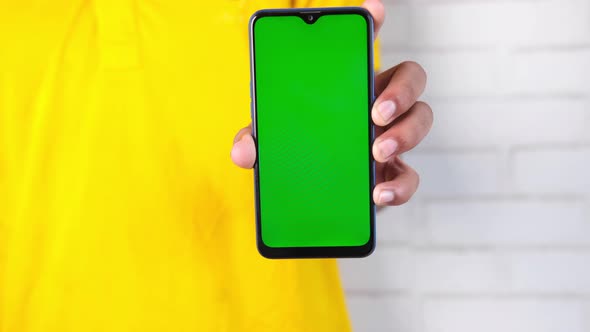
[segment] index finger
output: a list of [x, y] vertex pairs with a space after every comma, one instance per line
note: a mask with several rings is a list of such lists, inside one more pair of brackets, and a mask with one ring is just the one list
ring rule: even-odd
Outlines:
[[412, 107], [423, 92], [426, 84], [426, 73], [420, 65], [411, 61], [406, 61], [380, 74], [376, 78], [376, 92], [378, 96], [374, 104], [372, 112], [372, 118], [375, 124], [379, 126], [385, 126], [389, 124], [396, 118], [400, 116]]
[[385, 19], [385, 8], [381, 0], [365, 0], [362, 7], [368, 10], [372, 16], [374, 21], [375, 38], [378, 35], [379, 31], [383, 24]]

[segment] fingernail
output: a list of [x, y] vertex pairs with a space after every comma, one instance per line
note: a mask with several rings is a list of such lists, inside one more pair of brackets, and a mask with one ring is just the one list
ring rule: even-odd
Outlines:
[[396, 107], [394, 102], [390, 100], [388, 100], [379, 104], [377, 108], [379, 114], [382, 119], [385, 123], [388, 123], [391, 119], [395, 112]]
[[386, 159], [390, 157], [396, 150], [398, 146], [397, 142], [395, 140], [391, 139], [386, 139], [378, 144], [378, 149], [380, 154], [383, 159]]
[[381, 191], [378, 198], [379, 200], [378, 204], [379, 203], [383, 204], [384, 203], [388, 203], [394, 200], [394, 195], [393, 191], [389, 191], [383, 190], [385, 191]]

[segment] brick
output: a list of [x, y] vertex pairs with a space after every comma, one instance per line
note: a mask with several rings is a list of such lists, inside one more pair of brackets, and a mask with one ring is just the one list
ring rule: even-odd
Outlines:
[[420, 173], [421, 179], [419, 191], [420, 195], [435, 196], [443, 197], [457, 195], [485, 194], [496, 193], [500, 191], [501, 184], [499, 170], [499, 161], [497, 155], [492, 152], [429, 152], [422, 151], [418, 152], [410, 152], [405, 155], [405, 160]]
[[379, 210], [377, 214], [376, 232], [377, 236], [377, 242], [385, 244], [406, 244], [412, 241], [412, 226], [415, 222], [415, 210], [418, 204], [415, 200], [410, 201], [410, 202], [400, 206], [390, 207], [386, 207]]
[[488, 95], [499, 96], [503, 94], [502, 83], [504, 79], [502, 68], [505, 64], [505, 59], [487, 51], [459, 51], [450, 53], [442, 52], [414, 51], [416, 52], [387, 52], [383, 54], [383, 69], [387, 68], [407, 60], [415, 61], [421, 64], [428, 74], [428, 83], [425, 93], [425, 97], [464, 97]]
[[496, 257], [492, 253], [472, 252], [460, 252], [426, 251], [415, 255], [414, 259], [417, 265], [417, 289], [425, 293], [441, 293], [450, 294], [488, 292], [501, 292], [507, 289], [508, 283], [506, 265], [502, 260]]
[[429, 332], [498, 331], [573, 332], [590, 331], [590, 302], [587, 298], [590, 293], [590, 203], [590, 177], [586, 173], [590, 158], [590, 2], [585, 0], [502, 1], [409, 0], [387, 2], [388, 18], [381, 34], [383, 69], [409, 59], [423, 64], [429, 76], [427, 89], [421, 98], [430, 103], [435, 113], [435, 123], [431, 133], [419, 147], [405, 155], [405, 159], [419, 171], [422, 179], [417, 198], [408, 205], [384, 209], [378, 215], [377, 231], [379, 244], [374, 256], [363, 260], [341, 260], [341, 271], [355, 331], [424, 331]]
[[476, 299], [463, 299], [444, 298], [428, 300], [425, 306], [425, 332], [446, 332], [469, 331], [487, 332], [508, 331], [561, 332], [583, 332], [583, 311], [581, 305], [577, 301], [533, 299], [529, 300], [515, 299], [498, 300]]
[[[576, 94], [588, 95], [590, 91], [590, 48], [572, 50], [566, 49], [551, 51], [529, 52], [516, 53], [506, 57], [506, 63], [502, 68], [503, 86], [507, 94], [543, 95]], [[554, 116], [562, 116], [557, 114]]]
[[583, 202], [573, 201], [549, 201], [511, 200], [506, 199], [490, 201], [449, 202], [433, 202], [426, 205], [426, 228], [424, 232], [425, 242], [436, 245], [487, 246], [563, 245], [584, 245], [590, 243], [590, 220]]
[[374, 253], [367, 258], [361, 259], [341, 259], [339, 262], [343, 285], [346, 290], [377, 291], [397, 291], [409, 289], [413, 274], [413, 267], [406, 249], [400, 248], [396, 248], [378, 247]]
[[479, 50], [459, 50], [451, 52], [409, 51], [404, 52], [396, 51], [383, 53], [383, 69], [393, 66], [403, 61], [410, 60], [420, 63], [425, 69], [428, 75], [428, 84], [425, 91], [425, 97], [477, 97], [486, 96], [490, 97], [511, 96], [537, 96], [544, 97], [551, 96], [586, 95], [590, 94], [590, 48], [569, 50], [533, 51], [510, 53], [497, 53]]
[[584, 315], [584, 325], [586, 328], [586, 332], [590, 331], [590, 302], [589, 300], [585, 300], [587, 301], [584, 301], [584, 309], [583, 309], [585, 314]]
[[456, 47], [463, 46], [496, 47], [500, 46], [509, 47], [556, 46], [585, 44], [590, 40], [590, 7], [587, 1], [579, 0], [560, 1], [556, 0], [551, 1], [487, 2], [443, 2], [421, 3], [415, 6], [410, 18], [410, 44], [422, 47]]
[[588, 173], [590, 162], [590, 147], [565, 147], [560, 149], [559, 148], [531, 150], [520, 150], [515, 153], [513, 163], [514, 174], [513, 174], [515, 189], [519, 192], [538, 194], [543, 193], [575, 193], [582, 194], [590, 192], [590, 177]]
[[430, 133], [421, 145], [428, 147], [485, 147], [561, 143], [571, 143], [590, 142], [590, 101], [586, 99], [556, 99], [530, 98], [532, 99], [484, 100], [480, 99], [472, 100], [430, 100], [429, 102], [435, 114], [435, 123]]
[[512, 277], [512, 292], [523, 292], [539, 294], [561, 294], [565, 293], [582, 294], [586, 294], [590, 293], [590, 252], [581, 251], [571, 252], [553, 252], [523, 253], [514, 254], [510, 255], [510, 266]]
[[399, 45], [407, 45], [410, 36], [409, 29], [409, 23], [410, 11], [408, 5], [402, 4], [398, 2], [386, 2], [386, 19], [380, 33], [382, 49], [385, 50], [395, 47], [399, 47]]
[[404, 298], [391, 298], [353, 295], [348, 295], [347, 302], [353, 327], [353, 331], [368, 332], [404, 331], [405, 332], [420, 331], [418, 324], [418, 306], [411, 300]]

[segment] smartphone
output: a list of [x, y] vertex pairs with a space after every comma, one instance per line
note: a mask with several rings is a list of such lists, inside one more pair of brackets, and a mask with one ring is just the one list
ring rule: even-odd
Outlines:
[[372, 199], [375, 171], [371, 150], [374, 134], [370, 113], [374, 97], [373, 38], [373, 20], [369, 12], [361, 7], [262, 10], [255, 13], [250, 20], [250, 38], [252, 117], [252, 127], [258, 155], [254, 169], [256, 205], [257, 243], [259, 252], [266, 258], [302, 258], [361, 257], [369, 255], [375, 247], [375, 206]]

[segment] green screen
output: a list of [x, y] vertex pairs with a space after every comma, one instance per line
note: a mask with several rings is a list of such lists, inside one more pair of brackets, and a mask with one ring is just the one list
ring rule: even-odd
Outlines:
[[356, 14], [335, 14], [322, 16], [313, 24], [308, 24], [299, 16], [264, 16], [254, 22], [254, 45], [257, 141], [258, 146], [260, 230], [264, 245], [271, 247], [313, 247], [358, 246], [366, 244], [370, 238], [370, 153], [368, 49], [367, 21], [363, 16]]

